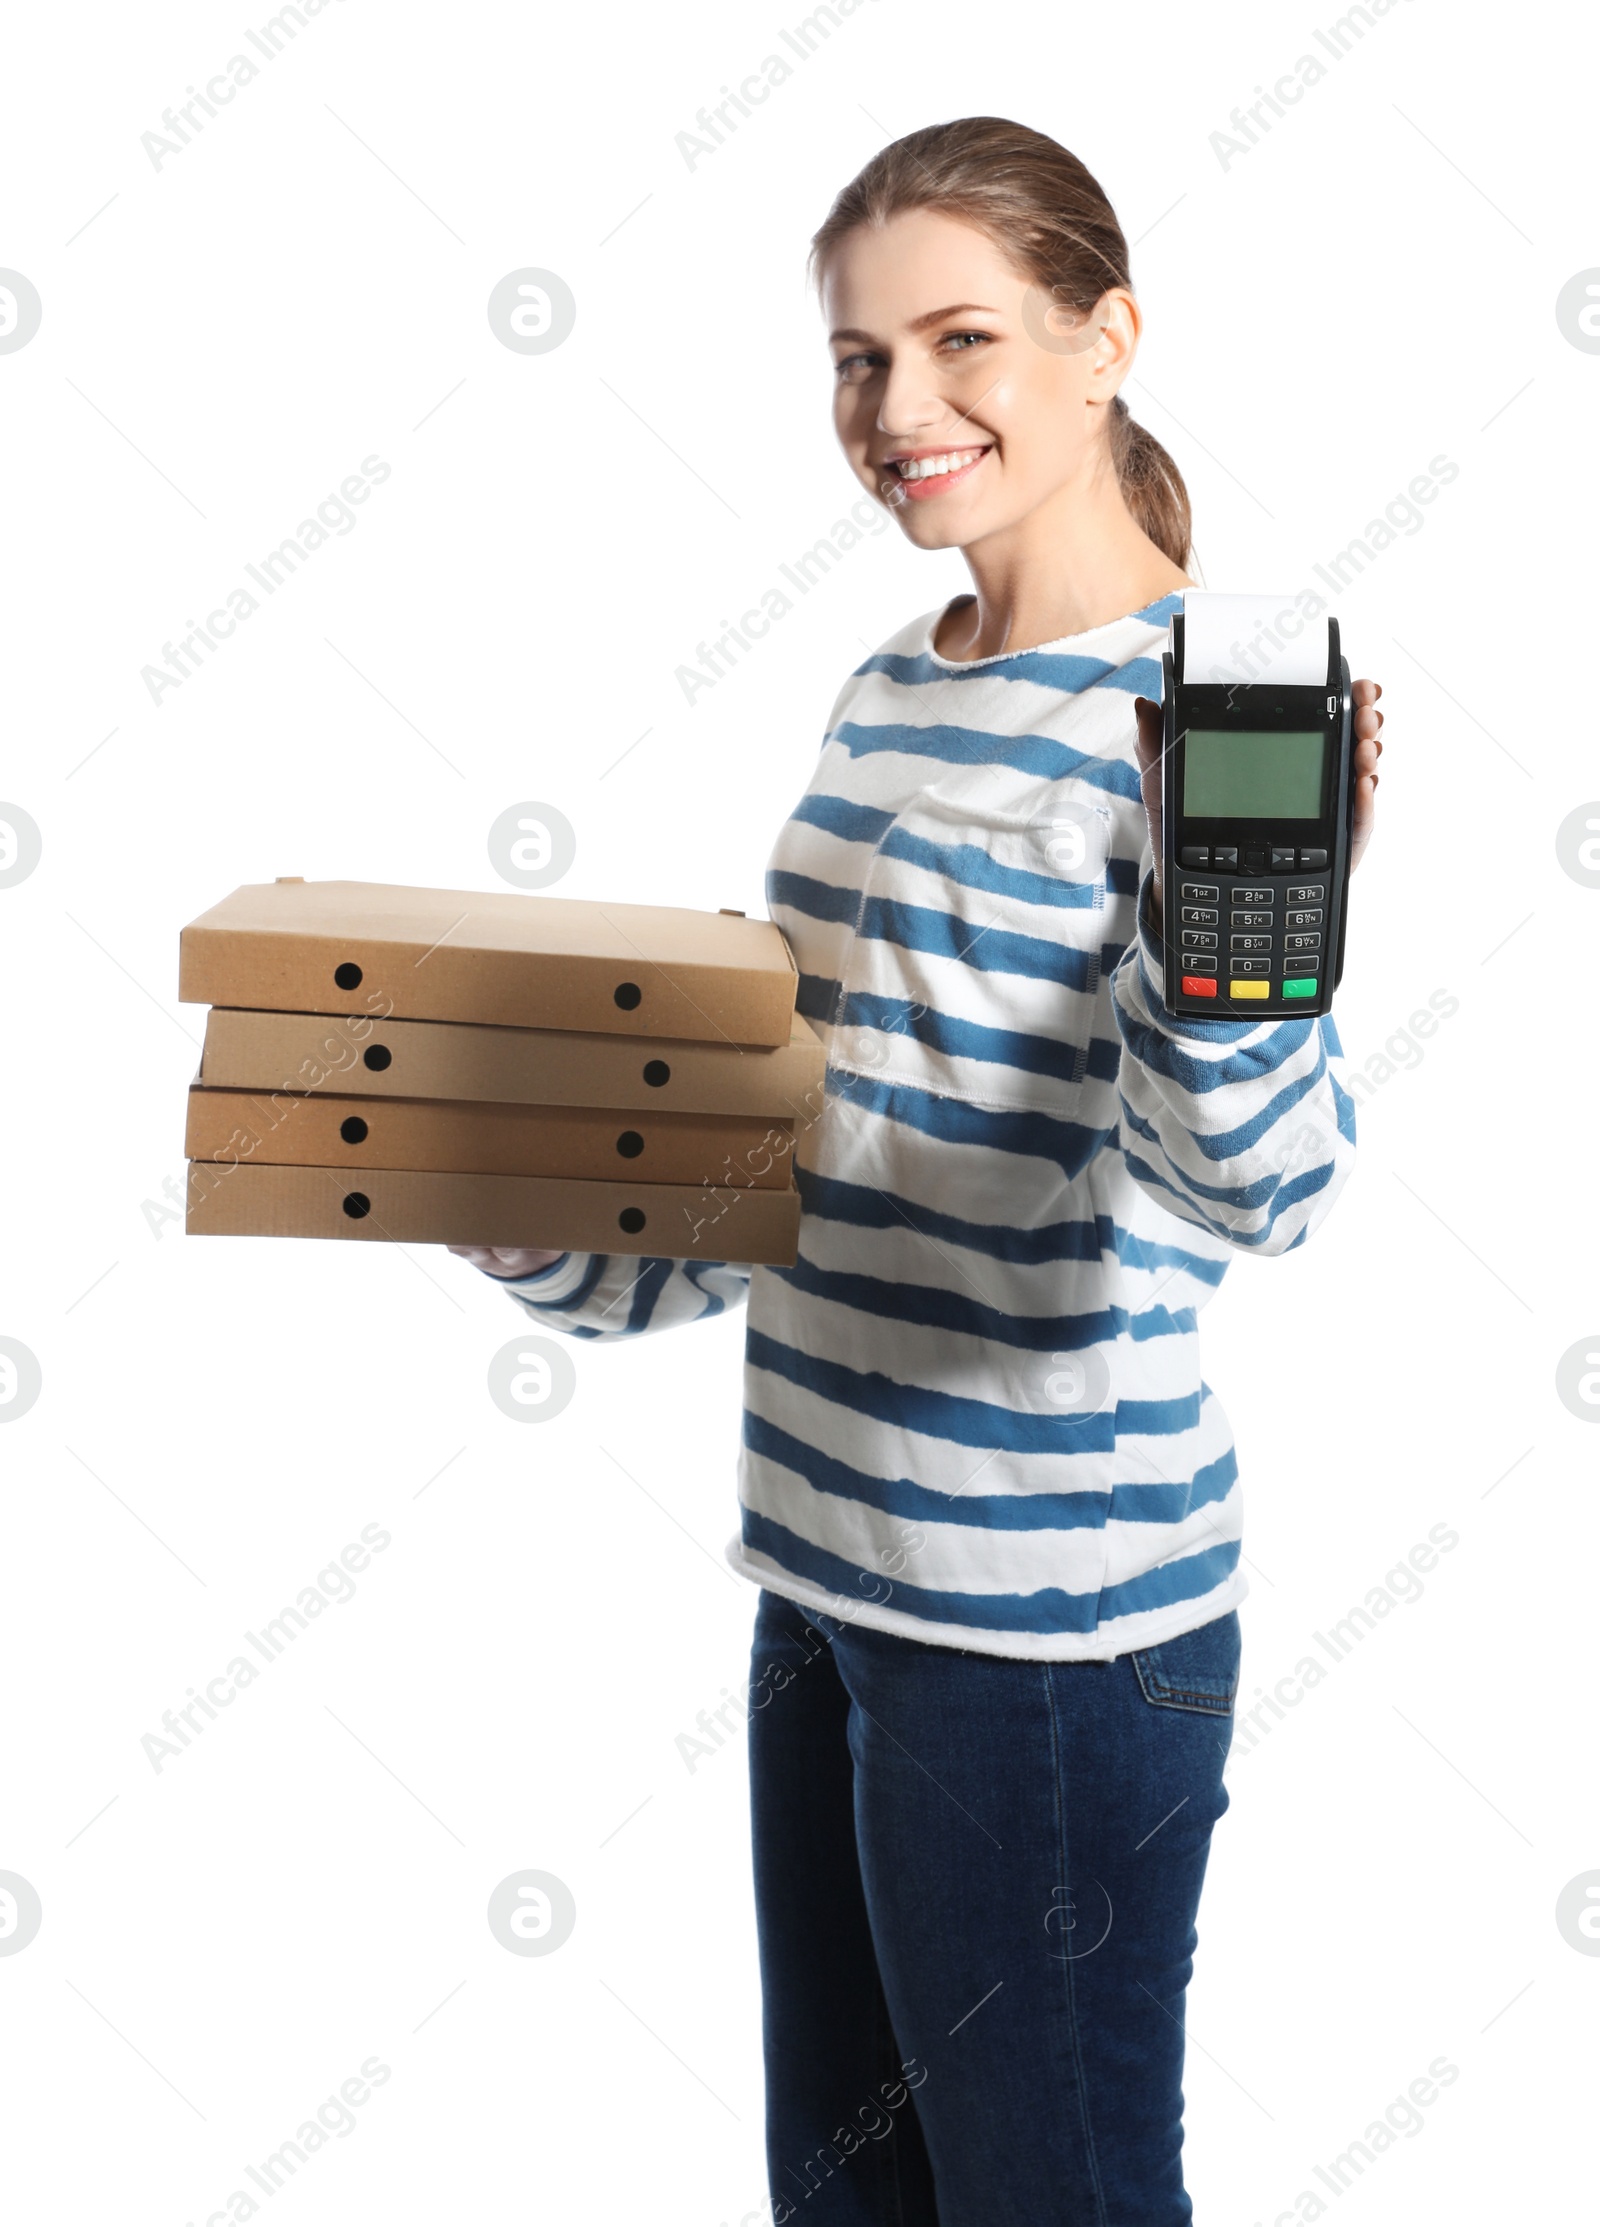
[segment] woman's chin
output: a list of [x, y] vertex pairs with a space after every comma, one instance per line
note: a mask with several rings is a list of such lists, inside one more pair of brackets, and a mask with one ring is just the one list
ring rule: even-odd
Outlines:
[[901, 504], [894, 509], [894, 516], [907, 540], [920, 549], [930, 551], [968, 546], [994, 531], [999, 522], [987, 514], [987, 505], [952, 503], [947, 506]]

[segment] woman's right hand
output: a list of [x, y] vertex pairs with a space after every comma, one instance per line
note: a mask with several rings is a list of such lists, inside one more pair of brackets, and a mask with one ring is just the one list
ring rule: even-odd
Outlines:
[[505, 1280], [513, 1280], [528, 1276], [553, 1264], [562, 1257], [561, 1251], [530, 1248], [505, 1248], [474, 1245], [452, 1245], [447, 1249], [489, 1274]]

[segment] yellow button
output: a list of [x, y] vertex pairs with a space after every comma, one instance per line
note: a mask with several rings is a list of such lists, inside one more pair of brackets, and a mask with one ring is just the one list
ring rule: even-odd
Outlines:
[[1269, 995], [1270, 984], [1265, 980], [1245, 980], [1230, 982], [1230, 998], [1235, 999], [1264, 999]]

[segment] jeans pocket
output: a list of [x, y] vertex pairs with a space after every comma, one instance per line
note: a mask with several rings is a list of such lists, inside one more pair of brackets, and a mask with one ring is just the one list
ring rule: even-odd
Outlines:
[[1231, 1715], [1240, 1678], [1241, 1632], [1237, 1611], [1233, 1611], [1153, 1647], [1133, 1651], [1131, 1658], [1144, 1698], [1153, 1705], [1221, 1716]]

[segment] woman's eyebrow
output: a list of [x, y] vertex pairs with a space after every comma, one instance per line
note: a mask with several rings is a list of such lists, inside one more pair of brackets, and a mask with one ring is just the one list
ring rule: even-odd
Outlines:
[[[998, 311], [989, 306], [964, 301], [933, 310], [909, 321], [907, 330], [920, 331], [958, 313], [976, 311], [983, 314], [998, 315]], [[829, 334], [829, 342], [837, 341], [874, 342], [875, 336], [859, 329], [851, 328], [837, 328]]]

